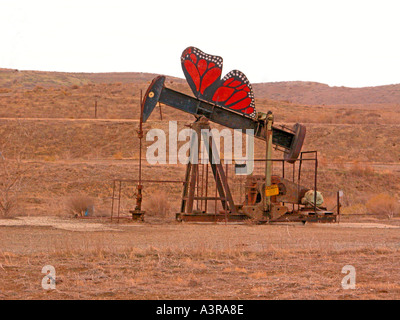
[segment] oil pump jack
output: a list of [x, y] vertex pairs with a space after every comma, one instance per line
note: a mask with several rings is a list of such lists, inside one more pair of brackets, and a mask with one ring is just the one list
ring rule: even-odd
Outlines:
[[[274, 126], [274, 117], [272, 113], [256, 112], [251, 85], [244, 74], [236, 70], [230, 72], [221, 80], [222, 58], [217, 56], [209, 55], [194, 47], [188, 47], [182, 54], [181, 59], [183, 71], [195, 97], [165, 87], [165, 76], [158, 76], [153, 79], [144, 96], [141, 107], [141, 121], [146, 122], [157, 104], [161, 103], [195, 116], [197, 120], [189, 126], [200, 138], [203, 130], [210, 130], [210, 122], [241, 131], [247, 135], [250, 131], [255, 138], [265, 141], [265, 175], [248, 175], [245, 184], [246, 198], [240, 203], [234, 203], [225, 170], [214, 147], [213, 135], [207, 137], [208, 142], [206, 148], [217, 192], [215, 197], [195, 195], [199, 177], [199, 164], [189, 160], [187, 164], [180, 211], [176, 216], [178, 221], [236, 221], [250, 218], [261, 223], [270, 222], [291, 221], [336, 222], [336, 215], [322, 206], [323, 202], [322, 196], [316, 189], [317, 160], [315, 157], [315, 189], [310, 189], [283, 177], [272, 174], [272, 151], [274, 147], [284, 152], [282, 162], [293, 164], [300, 160], [299, 177], [303, 155], [301, 151], [306, 133], [306, 127], [297, 123], [291, 128], [284, 126]], [[195, 210], [194, 205], [195, 200], [219, 200], [224, 210], [218, 213], [207, 213], [207, 204], [205, 211]], [[192, 139], [191, 143], [200, 143], [200, 139]], [[288, 204], [292, 205], [291, 211]], [[199, 146], [194, 150], [200, 150]]]

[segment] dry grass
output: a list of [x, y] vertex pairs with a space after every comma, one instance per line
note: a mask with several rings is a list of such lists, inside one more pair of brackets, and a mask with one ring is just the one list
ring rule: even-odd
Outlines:
[[150, 195], [144, 200], [143, 207], [146, 212], [146, 215], [156, 217], [165, 218], [169, 217], [169, 216], [171, 212], [171, 206], [170, 201], [168, 195], [165, 191], [161, 190], [160, 189], [157, 193]]
[[9, 218], [15, 215], [20, 201], [20, 192], [23, 181], [24, 170], [21, 169], [21, 165], [19, 160], [15, 161], [11, 161], [5, 158], [3, 154], [0, 151], [0, 217], [5, 218]]
[[376, 195], [369, 200], [366, 204], [366, 206], [369, 212], [373, 214], [383, 215], [387, 217], [389, 219], [393, 218], [394, 215], [399, 213], [400, 208], [399, 201], [394, 197], [388, 194], [382, 193], [377, 195]]
[[363, 215], [367, 213], [367, 207], [365, 206], [366, 205], [361, 203], [357, 203], [352, 205], [344, 207], [342, 210], [342, 214], [346, 215], [361, 214]]
[[[82, 193], [89, 195], [96, 200], [96, 212], [101, 212], [105, 215], [109, 215], [111, 209], [112, 179], [138, 178], [138, 161], [128, 159], [118, 160], [88, 160], [70, 159], [72, 160], [38, 161], [22, 160], [21, 169], [25, 171], [24, 180], [19, 191], [19, 209], [26, 214], [33, 215], [46, 215], [65, 212], [65, 208], [58, 208], [60, 203], [65, 203], [65, 199], [73, 194]], [[365, 207], [366, 202], [377, 193], [383, 193], [390, 189], [393, 195], [400, 194], [400, 174], [395, 171], [389, 173], [381, 170], [354, 172], [352, 164], [343, 168], [337, 168], [332, 163], [327, 167], [319, 166], [318, 189], [323, 192], [328, 209], [332, 210], [336, 204], [336, 190], [344, 190], [343, 207], [349, 207], [359, 204]], [[144, 183], [144, 202], [154, 196], [155, 205], [150, 207], [158, 206], [157, 197], [160, 190], [167, 194], [167, 206], [175, 213], [179, 210], [179, 200], [182, 190], [182, 183], [164, 185], [155, 183]], [[143, 179], [155, 179], [155, 175], [164, 180], [183, 180], [186, 168], [182, 165], [143, 165]], [[135, 207], [135, 184], [123, 184], [121, 197], [122, 201], [121, 209], [125, 212]], [[309, 169], [304, 165], [302, 177], [306, 186], [314, 186]], [[234, 195], [237, 201], [243, 201], [243, 191], [240, 198], [240, 188], [233, 188]], [[168, 221], [174, 221], [173, 217], [167, 214]], [[364, 208], [358, 213], [366, 213]], [[232, 167], [228, 170], [232, 173]]]
[[[72, 232], [60, 229], [37, 227], [19, 227], [23, 232], [16, 233], [15, 227], [0, 227], [2, 241], [0, 245], [0, 297], [6, 299], [194, 299], [400, 299], [399, 281], [400, 253], [398, 243], [398, 229], [351, 229], [338, 226], [282, 226], [159, 224], [111, 225], [120, 231]], [[57, 286], [56, 291], [44, 291], [41, 287], [41, 270], [44, 265], [52, 265], [56, 268]], [[350, 264], [356, 268], [357, 275], [356, 290], [342, 290], [340, 283], [344, 276], [341, 272], [343, 266]], [[74, 220], [78, 224], [86, 225], [93, 222]]]
[[113, 158], [116, 160], [121, 160], [123, 159], [123, 155], [121, 151], [118, 152], [113, 155]]
[[[91, 251], [72, 250], [66, 253], [62, 252], [24, 256], [4, 252], [0, 255], [1, 271], [7, 275], [0, 280], [3, 289], [0, 295], [3, 299], [177, 299], [326, 299], [400, 299], [399, 275], [390, 271], [398, 265], [400, 254], [399, 250], [377, 250], [366, 248], [355, 250], [340, 250], [328, 251], [268, 250], [261, 252], [252, 252], [241, 250], [217, 251], [200, 249], [160, 249], [156, 248], [142, 249], [132, 248], [120, 251], [109, 251], [100, 249]], [[56, 269], [56, 291], [45, 291], [40, 287], [41, 271], [43, 264], [52, 263]], [[341, 288], [341, 268], [350, 261], [356, 267], [357, 275], [356, 290], [345, 290]], [[310, 269], [310, 265], [324, 267]], [[373, 265], [378, 260], [380, 265]], [[29, 258], [29, 265], [25, 263]]]
[[86, 195], [82, 195], [76, 194], [77, 195], [70, 196], [66, 201], [66, 206], [69, 214], [70, 214], [76, 217], [77, 216], [84, 216], [88, 211], [88, 214], [93, 211], [94, 202], [93, 198]]
[[369, 165], [361, 164], [357, 161], [354, 161], [352, 166], [350, 170], [353, 175], [362, 176], [370, 176], [374, 174], [374, 168]]

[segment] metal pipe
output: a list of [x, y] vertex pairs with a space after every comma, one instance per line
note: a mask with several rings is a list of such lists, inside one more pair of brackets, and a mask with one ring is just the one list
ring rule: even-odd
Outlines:
[[143, 107], [144, 109], [142, 94], [142, 89], [140, 92], [140, 110], [141, 108], [140, 116], [140, 120], [138, 133], [139, 143], [139, 182], [137, 186], [137, 190], [136, 203], [135, 211], [141, 211], [142, 197], [142, 188], [143, 190], [142, 181], [142, 148], [143, 128]]
[[[271, 202], [270, 196], [266, 196], [266, 188], [270, 186], [271, 186], [272, 166], [272, 161], [267, 160], [266, 162], [265, 171], [265, 188], [263, 198], [264, 196], [264, 211], [266, 212], [270, 210], [270, 206]], [[273, 116], [271, 112], [267, 113], [266, 126], [267, 130], [266, 135], [266, 158], [269, 159], [272, 157], [272, 130]]]
[[206, 196], [205, 203], [205, 213], [207, 213], [208, 206], [208, 202], [207, 198], [208, 194], [208, 161], [205, 166], [206, 166], [206, 174], [205, 191], [205, 198]]
[[141, 107], [140, 119], [138, 135], [139, 139], [139, 186], [141, 183], [141, 172], [142, 154], [142, 147], [143, 129], [142, 127], [143, 123], [143, 112], [142, 89], [140, 92], [140, 109]]
[[122, 183], [120, 180], [119, 189], [118, 204], [118, 216], [117, 214], [118, 220], [118, 224], [119, 222], [120, 214], [120, 210], [121, 194], [121, 189]]
[[111, 223], [113, 219], [113, 217], [114, 204], [115, 194], [115, 179], [113, 182], [113, 188], [112, 199], [111, 218]]
[[337, 221], [339, 224], [340, 218], [340, 191], [337, 191], [337, 219], [338, 217]]
[[314, 190], [314, 210], [316, 214], [317, 208], [316, 202], [317, 194], [317, 174], [318, 162], [317, 153], [315, 150], [315, 173]]

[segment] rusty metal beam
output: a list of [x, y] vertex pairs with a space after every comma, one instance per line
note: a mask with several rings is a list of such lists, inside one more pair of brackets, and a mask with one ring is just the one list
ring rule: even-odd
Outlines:
[[221, 214], [185, 214], [179, 213], [175, 216], [178, 221], [193, 222], [238, 222], [247, 220], [250, 218], [246, 215], [242, 214], [227, 214], [229, 215]]

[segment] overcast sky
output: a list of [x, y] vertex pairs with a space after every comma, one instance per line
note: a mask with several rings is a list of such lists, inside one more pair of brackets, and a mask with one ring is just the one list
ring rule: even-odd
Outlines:
[[252, 83], [280, 81], [314, 81], [336, 86], [360, 87], [400, 83], [400, 0], [357, 1], [353, 0], [314, 1], [288, 0], [260, 1], [252, 0], [230, 1], [213, 0], [181, 1], [167, 0], [113, 1], [65, 0], [0, 0], [0, 67], [27, 70], [82, 72], [148, 72], [184, 78], [180, 63], [180, 54], [187, 46], [196, 46], [204, 52], [224, 57], [223, 75], [234, 69], [242, 71]]

